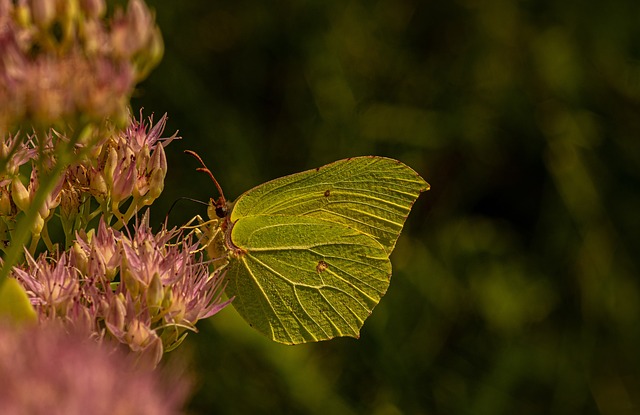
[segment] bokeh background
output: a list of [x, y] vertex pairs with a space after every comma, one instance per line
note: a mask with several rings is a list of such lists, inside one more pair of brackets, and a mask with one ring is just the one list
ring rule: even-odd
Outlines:
[[[145, 115], [169, 113], [168, 133], [178, 130], [183, 139], [168, 146], [169, 173], [163, 197], [152, 208], [153, 218], [160, 224], [175, 199], [184, 196], [205, 200], [216, 195], [213, 184], [182, 151], [192, 148], [205, 159], [230, 199], [265, 181], [350, 156], [372, 154], [398, 158], [418, 171], [433, 186], [415, 205], [392, 257], [394, 273], [389, 291], [364, 326], [360, 340], [346, 339], [293, 347], [277, 345], [253, 331], [229, 308], [199, 326], [200, 334], [190, 336], [180, 351], [188, 354], [199, 382], [189, 410], [194, 414], [291, 413], [326, 414], [640, 414], [640, 297], [638, 274], [640, 258], [640, 1], [465, 0], [449, 1], [387, 0], [262, 1], [160, 0], [147, 2], [155, 8], [166, 45], [165, 60], [137, 90], [133, 108], [144, 107]], [[170, 221], [178, 225], [196, 214], [206, 215], [205, 207], [180, 201], [170, 213]]]

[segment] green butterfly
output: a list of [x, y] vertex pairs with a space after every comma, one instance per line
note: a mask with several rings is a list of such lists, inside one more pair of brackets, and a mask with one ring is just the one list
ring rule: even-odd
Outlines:
[[315, 169], [275, 179], [245, 192], [233, 203], [227, 203], [217, 181], [195, 153], [189, 152], [201, 161], [204, 170], [211, 176], [221, 195], [219, 199], [211, 201], [209, 215], [216, 225], [213, 230], [219, 234], [215, 256], [221, 254], [226, 258], [226, 294], [234, 299], [232, 304], [242, 317], [253, 327], [277, 342], [293, 344], [324, 340], [342, 336], [359, 337], [359, 330], [388, 288], [391, 274], [391, 264], [389, 258], [413, 204], [421, 192], [429, 189], [429, 184], [410, 168], [397, 160], [373, 156], [344, 159]]

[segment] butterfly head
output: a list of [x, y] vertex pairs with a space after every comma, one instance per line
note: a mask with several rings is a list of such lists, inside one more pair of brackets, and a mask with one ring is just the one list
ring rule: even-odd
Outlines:
[[210, 219], [218, 218], [223, 219], [227, 217], [230, 211], [229, 206], [226, 200], [222, 196], [215, 200], [211, 197], [207, 213]]

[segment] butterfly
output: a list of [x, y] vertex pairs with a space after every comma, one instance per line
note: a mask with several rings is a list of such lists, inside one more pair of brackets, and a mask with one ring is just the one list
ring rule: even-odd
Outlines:
[[227, 285], [225, 290], [239, 314], [253, 327], [273, 340], [284, 344], [296, 344], [345, 336], [357, 337], [364, 322], [386, 292], [390, 282], [391, 272], [390, 256], [413, 204], [421, 192], [428, 190], [430, 185], [408, 166], [394, 159], [375, 156], [354, 157], [337, 161], [321, 167], [272, 180], [245, 192], [233, 203], [227, 202], [219, 184], [197, 154], [187, 151], [199, 160], [203, 167], [197, 169], [210, 174], [221, 196], [217, 199], [211, 199], [208, 211], [216, 237], [209, 238], [215, 242], [210, 255], [224, 258]]

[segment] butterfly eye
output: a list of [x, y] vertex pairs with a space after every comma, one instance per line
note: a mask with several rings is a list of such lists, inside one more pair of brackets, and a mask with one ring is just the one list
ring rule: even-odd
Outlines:
[[226, 206], [217, 206], [215, 209], [216, 216], [221, 219], [226, 217], [227, 215], [228, 210], [227, 210]]
[[228, 207], [226, 201], [223, 197], [219, 197], [214, 203], [215, 211], [216, 216], [221, 219], [225, 218], [228, 214]]

